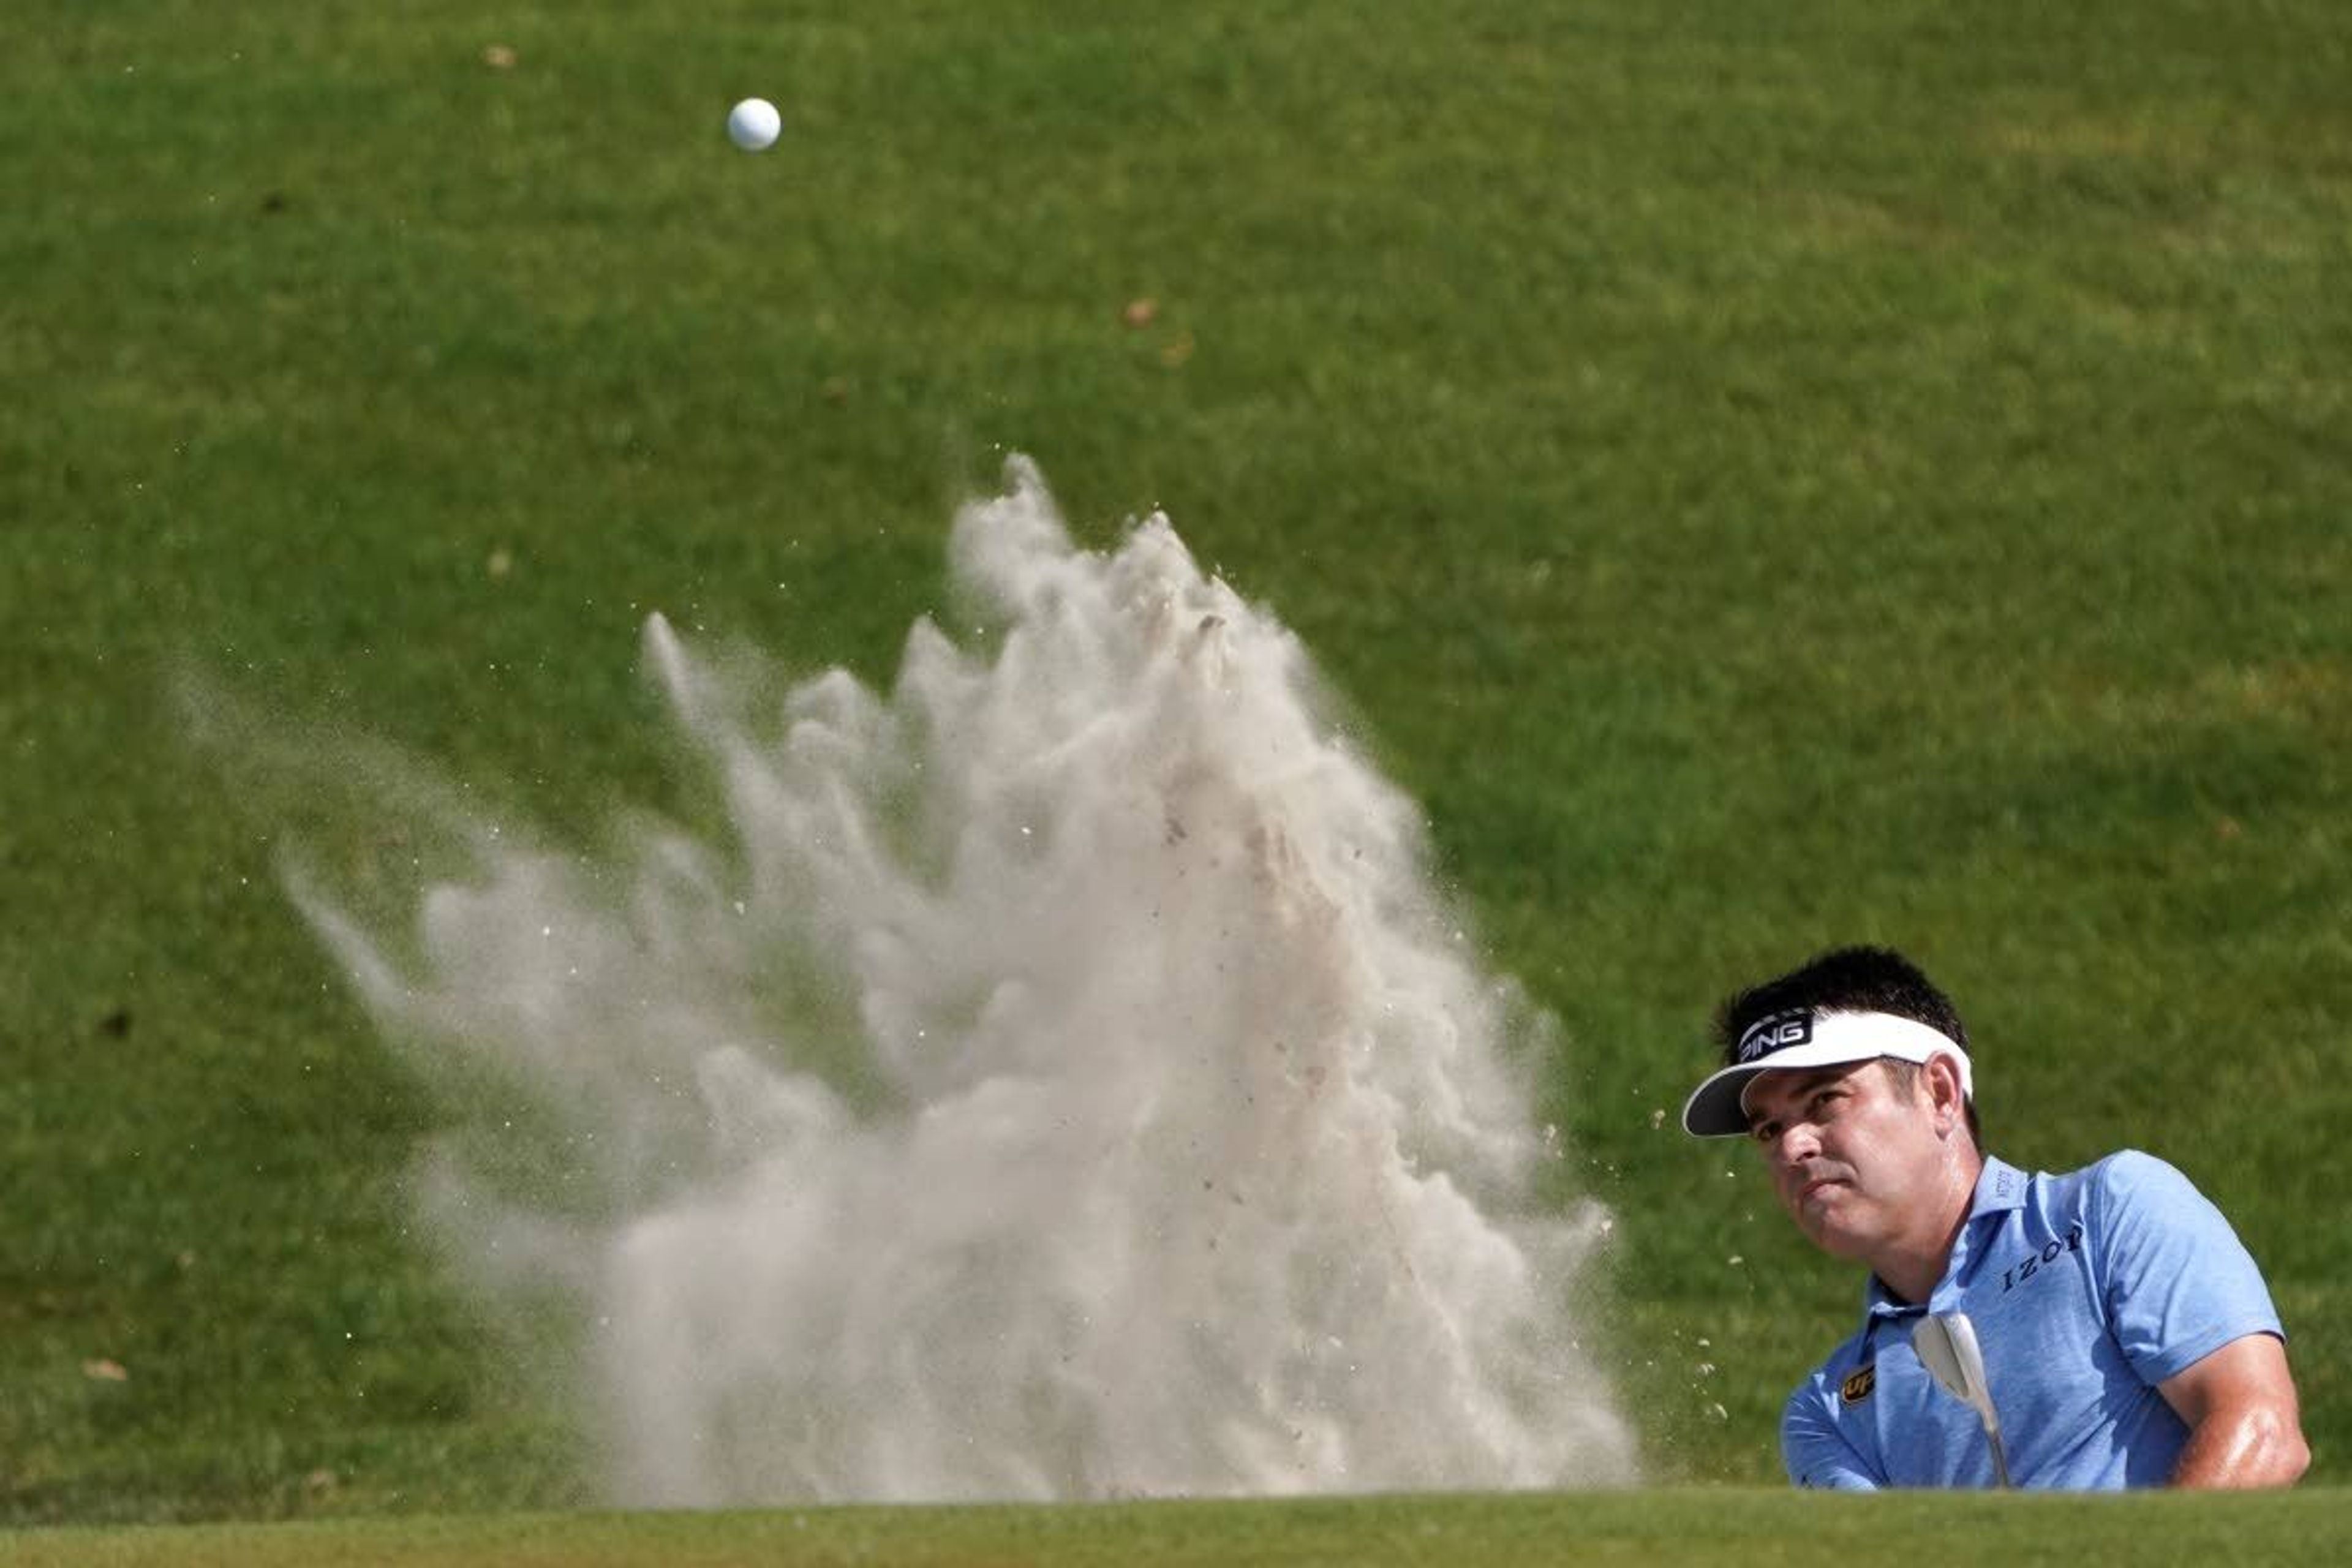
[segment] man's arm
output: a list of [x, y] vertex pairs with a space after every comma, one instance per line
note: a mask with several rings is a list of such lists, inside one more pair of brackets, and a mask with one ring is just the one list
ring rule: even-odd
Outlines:
[[2158, 1391], [2190, 1428], [2190, 1436], [2176, 1465], [2170, 1484], [2184, 1488], [2253, 1488], [2292, 1485], [2305, 1473], [2310, 1455], [2300, 1427], [2298, 1399], [2281, 1340], [2265, 1332], [2236, 1338], [2158, 1385]]
[[2190, 1431], [2186, 1444], [2173, 1460], [2170, 1484], [2187, 1487], [2247, 1487], [2291, 1485], [2309, 1463], [2278, 1315], [2251, 1255], [2220, 1211], [2175, 1168], [2151, 1156], [2126, 1150], [2101, 1163], [2095, 1188], [2110, 1331], [2141, 1378], [2159, 1392]]
[[1885, 1477], [1874, 1472], [1829, 1416], [1815, 1387], [1811, 1382], [1798, 1389], [1784, 1407], [1780, 1435], [1783, 1462], [1791, 1483], [1801, 1488], [1848, 1490], [1874, 1490], [1886, 1484]]

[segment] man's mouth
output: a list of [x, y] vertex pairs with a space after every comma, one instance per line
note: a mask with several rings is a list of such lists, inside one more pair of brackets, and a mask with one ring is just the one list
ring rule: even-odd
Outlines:
[[1843, 1184], [1843, 1179], [1830, 1176], [1817, 1176], [1808, 1180], [1801, 1188], [1798, 1198], [1799, 1205], [1802, 1205], [1811, 1200], [1817, 1193], [1831, 1187]]

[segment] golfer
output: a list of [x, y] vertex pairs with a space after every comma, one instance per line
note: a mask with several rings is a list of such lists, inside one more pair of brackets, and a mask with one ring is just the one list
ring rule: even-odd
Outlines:
[[1701, 1083], [1683, 1109], [1684, 1128], [1696, 1137], [1747, 1136], [1762, 1156], [1780, 1204], [1817, 1247], [1869, 1268], [1861, 1327], [1794, 1391], [1781, 1418], [1782, 1458], [1795, 1485], [1835, 1489], [1989, 1486], [1992, 1452], [1975, 1413], [1936, 1384], [1912, 1350], [1909, 1332], [1924, 1313], [1965, 1312], [1973, 1322], [2014, 1484], [2039, 1489], [2291, 1485], [2309, 1463], [2280, 1323], [2258, 1268], [2221, 1214], [2168, 1163], [2128, 1150], [2064, 1175], [2023, 1172], [1981, 1152], [1966, 1033], [1949, 1001], [1905, 957], [1885, 949], [1834, 951], [1727, 1001], [1717, 1019], [1726, 1066]]

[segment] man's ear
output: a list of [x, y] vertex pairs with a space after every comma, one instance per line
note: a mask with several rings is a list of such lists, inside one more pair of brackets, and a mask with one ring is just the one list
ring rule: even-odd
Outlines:
[[1966, 1099], [1961, 1084], [1958, 1062], [1948, 1055], [1937, 1051], [1922, 1067], [1919, 1077], [1922, 1089], [1927, 1095], [1939, 1136], [1946, 1136], [1966, 1128]]

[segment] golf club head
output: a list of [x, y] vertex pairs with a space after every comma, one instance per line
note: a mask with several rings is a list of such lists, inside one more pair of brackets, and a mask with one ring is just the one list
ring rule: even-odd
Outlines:
[[2010, 1484], [1997, 1410], [1991, 1397], [1982, 1353], [1970, 1320], [1962, 1312], [1927, 1315], [1912, 1331], [1912, 1343], [1918, 1359], [1939, 1385], [1976, 1413], [1990, 1440], [1997, 1483], [2004, 1488]]
[[1913, 1328], [1911, 1339], [1916, 1354], [1937, 1384], [1949, 1394], [1972, 1408], [1979, 1408], [1983, 1378], [1981, 1356], [1971, 1324], [1964, 1314], [1927, 1315]]

